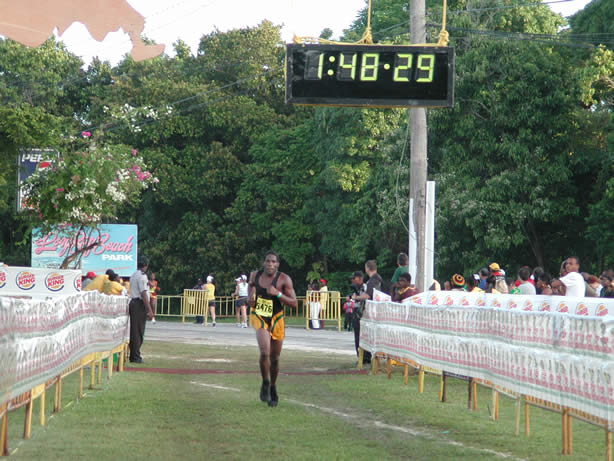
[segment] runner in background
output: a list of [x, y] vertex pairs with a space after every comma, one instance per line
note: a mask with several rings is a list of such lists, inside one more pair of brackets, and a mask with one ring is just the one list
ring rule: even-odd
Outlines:
[[247, 312], [246, 314], [248, 296], [249, 292], [249, 286], [247, 282], [247, 275], [242, 275], [236, 279], [235, 278], [236, 286], [235, 291], [233, 295], [236, 299], [235, 302], [235, 306], [237, 322], [237, 327], [247, 328]]

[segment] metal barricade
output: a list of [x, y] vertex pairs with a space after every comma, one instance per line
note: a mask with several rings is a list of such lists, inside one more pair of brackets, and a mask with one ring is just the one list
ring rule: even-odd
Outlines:
[[205, 324], [207, 323], [208, 309], [208, 302], [210, 298], [209, 292], [205, 290], [185, 289], [181, 301], [181, 312], [182, 322], [185, 322], [185, 318], [188, 317], [203, 316], [205, 319]]
[[337, 329], [340, 333], [342, 327], [341, 306], [341, 296], [339, 291], [326, 291], [328, 292], [313, 291], [309, 290], [306, 295], [304, 304], [305, 318], [305, 323], [306, 329], [310, 330], [309, 321], [317, 319], [314, 315], [312, 319], [312, 313], [314, 308], [317, 309], [319, 303], [319, 311], [317, 318], [320, 322], [332, 321], [337, 323]]

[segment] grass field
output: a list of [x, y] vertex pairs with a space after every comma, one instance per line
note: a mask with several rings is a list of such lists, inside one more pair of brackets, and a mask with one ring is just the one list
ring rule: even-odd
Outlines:
[[[390, 381], [385, 375], [353, 374], [356, 361], [347, 356], [286, 351], [282, 352], [281, 373], [278, 383], [280, 402], [278, 408], [270, 408], [258, 399], [260, 380], [257, 364], [258, 350], [254, 347], [217, 347], [146, 341], [142, 350], [148, 363], [113, 376], [109, 381], [103, 372], [103, 383], [76, 402], [77, 376], [68, 377], [63, 388], [62, 412], [51, 417], [52, 390], [47, 393], [48, 422], [44, 428], [38, 424], [38, 402], [35, 406], [31, 440], [21, 440], [24, 413], [21, 409], [9, 414], [9, 440], [11, 456], [17, 459], [85, 459], [108, 460], [133, 459], [161, 460], [181, 459], [242, 460], [442, 460], [453, 459], [484, 460], [491, 459], [570, 460], [603, 459], [605, 437], [602, 429], [574, 421], [573, 456], [560, 456], [560, 415], [531, 408], [531, 437], [514, 436], [513, 402], [502, 396], [499, 422], [489, 420], [487, 405], [490, 400], [490, 390], [479, 388], [477, 412], [467, 411], [467, 384], [461, 381], [449, 379], [447, 403], [440, 403], [437, 397], [439, 378], [427, 375], [424, 394], [417, 394], [417, 376], [411, 376], [408, 386], [403, 385], [402, 368], [396, 368]], [[176, 373], [150, 372], [146, 369], [172, 369]]]

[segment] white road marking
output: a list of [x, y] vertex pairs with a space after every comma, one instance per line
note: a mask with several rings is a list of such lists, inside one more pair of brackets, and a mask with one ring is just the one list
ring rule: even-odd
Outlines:
[[240, 392], [240, 389], [227, 387], [218, 385], [208, 384], [199, 382], [191, 381], [189, 382], [192, 384], [198, 385], [200, 386], [213, 388], [223, 390], [227, 390], [231, 391]]
[[510, 459], [517, 461], [527, 461], [521, 458], [518, 458], [508, 453], [504, 453], [489, 449], [476, 447], [468, 446], [456, 441], [444, 438], [438, 438], [433, 434], [421, 431], [408, 427], [392, 425], [375, 420], [368, 421], [361, 417], [343, 412], [330, 408], [324, 407], [314, 404], [288, 399], [287, 401], [295, 404], [314, 409], [346, 419], [353, 419], [358, 420], [362, 424], [370, 424], [380, 429], [390, 430], [437, 441], [454, 446], [490, 454], [501, 458]]

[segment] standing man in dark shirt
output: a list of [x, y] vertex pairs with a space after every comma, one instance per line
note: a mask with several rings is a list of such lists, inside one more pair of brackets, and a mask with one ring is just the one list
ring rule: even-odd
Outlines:
[[279, 371], [279, 360], [285, 333], [284, 320], [284, 304], [296, 308], [297, 302], [292, 280], [288, 275], [278, 271], [280, 260], [276, 252], [270, 251], [265, 254], [262, 270], [250, 273], [248, 298], [250, 307], [250, 323], [255, 330], [260, 353], [259, 362], [262, 380], [260, 399], [272, 407], [277, 406], [278, 402], [278, 395], [276, 389], [276, 382]]
[[[383, 280], [377, 272], [377, 265], [375, 260], [368, 260], [365, 264], [365, 272], [369, 277], [366, 286], [366, 292], [352, 295], [352, 299], [360, 302], [359, 307], [354, 310], [355, 314], [353, 319], [353, 323], [355, 342], [356, 351], [359, 352], [360, 332], [360, 323], [367, 300], [373, 299], [373, 289], [381, 290]], [[371, 359], [371, 353], [367, 351], [364, 351], [363, 358], [363, 363], [370, 363]]]
[[131, 299], [129, 305], [130, 327], [130, 354], [129, 361], [135, 363], [144, 363], [140, 353], [140, 349], [143, 342], [146, 322], [146, 319], [152, 320], [154, 316], [149, 300], [149, 294], [148, 279], [146, 273], [148, 266], [148, 259], [144, 256], [140, 256], [137, 262], [137, 271], [133, 273], [130, 279], [130, 290], [129, 294]]

